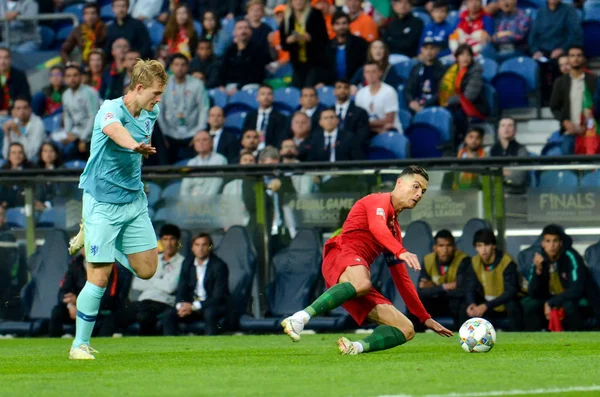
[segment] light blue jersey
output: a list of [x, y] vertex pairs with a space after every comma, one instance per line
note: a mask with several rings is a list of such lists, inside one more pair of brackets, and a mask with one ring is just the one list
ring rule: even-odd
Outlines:
[[143, 188], [141, 173], [142, 155], [129, 149], [122, 148], [101, 131], [108, 125], [115, 122], [120, 122], [137, 142], [150, 143], [152, 130], [159, 114], [159, 104], [155, 105], [151, 113], [143, 109], [138, 117], [134, 118], [126, 107], [122, 97], [114, 100], [106, 100], [101, 107], [95, 118], [91, 142], [91, 153], [86, 166], [80, 178], [79, 187], [99, 202], [118, 204], [130, 203], [136, 200]]

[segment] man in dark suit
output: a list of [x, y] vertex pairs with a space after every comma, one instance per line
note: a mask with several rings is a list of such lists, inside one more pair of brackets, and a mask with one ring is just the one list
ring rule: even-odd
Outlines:
[[350, 99], [350, 84], [348, 80], [340, 79], [335, 82], [334, 94], [336, 98], [335, 111], [339, 121], [339, 128], [351, 133], [366, 157], [368, 151], [370, 138], [369, 121], [369, 117], [367, 112], [363, 109], [355, 105]]
[[266, 146], [270, 146], [279, 147], [281, 142], [285, 139], [289, 137], [289, 129], [287, 117], [273, 109], [273, 90], [270, 86], [262, 85], [257, 92], [257, 101], [259, 105], [258, 110], [254, 110], [248, 113], [243, 125], [243, 131], [254, 130], [258, 132], [260, 137], [260, 143], [258, 149], [261, 150]]
[[338, 79], [348, 79], [352, 78], [358, 69], [365, 64], [368, 45], [366, 41], [360, 37], [351, 34], [349, 30], [350, 17], [342, 11], [337, 11], [332, 18], [332, 23], [333, 29], [336, 34], [335, 38], [329, 41], [327, 52], [329, 66], [331, 73], [331, 82], [336, 81]]
[[333, 109], [326, 109], [321, 112], [320, 121], [321, 129], [316, 130], [312, 133], [310, 149], [308, 155], [308, 161], [313, 161], [334, 162], [339, 161], [362, 160], [366, 158], [360, 147], [355, 141], [349, 132], [338, 128], [339, 121]]
[[302, 161], [306, 161], [310, 149], [311, 121], [309, 117], [304, 113], [298, 111], [293, 114], [291, 121], [291, 137], [298, 149], [298, 160]]
[[213, 249], [213, 241], [209, 234], [201, 232], [192, 241], [192, 249], [193, 255], [186, 258], [182, 266], [176, 301], [176, 307], [167, 312], [164, 318], [164, 335], [178, 335], [178, 323], [184, 322], [205, 321], [205, 335], [216, 335], [219, 327], [219, 320], [225, 317], [230, 296], [228, 285], [228, 267], [222, 260], [212, 253]]
[[233, 132], [224, 130], [225, 118], [225, 114], [223, 109], [217, 106], [213, 106], [209, 111], [208, 118], [209, 132], [213, 139], [213, 151], [222, 155], [228, 160], [228, 164], [234, 164], [238, 162], [240, 149], [239, 141]]
[[306, 87], [301, 89], [300, 105], [297, 110], [307, 115], [311, 120], [311, 130], [319, 129], [320, 117], [320, 112], [326, 108], [319, 103], [318, 93], [314, 87]]

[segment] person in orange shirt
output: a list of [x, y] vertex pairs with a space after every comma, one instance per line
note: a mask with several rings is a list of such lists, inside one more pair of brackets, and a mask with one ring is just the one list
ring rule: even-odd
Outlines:
[[379, 38], [378, 26], [375, 21], [370, 16], [363, 12], [362, 7], [362, 0], [346, 0], [346, 6], [351, 19], [350, 28], [351, 33], [361, 37], [370, 43]]
[[333, 29], [332, 24], [332, 16], [334, 12], [335, 14], [336, 9], [333, 0], [311, 0], [311, 5], [315, 8], [320, 10], [323, 14], [325, 21], [328, 33], [329, 39], [333, 39], [336, 35]]
[[[272, 51], [275, 55], [274, 57], [276, 60], [270, 63], [267, 68], [271, 73], [275, 73], [279, 68], [286, 64], [290, 62], [290, 55], [288, 51], [284, 51], [281, 46], [281, 38], [279, 30], [275, 30], [269, 34], [268, 39]], [[280, 26], [284, 18], [285, 13], [287, 6], [284, 4], [280, 4], [273, 9], [273, 14], [276, 21]]]

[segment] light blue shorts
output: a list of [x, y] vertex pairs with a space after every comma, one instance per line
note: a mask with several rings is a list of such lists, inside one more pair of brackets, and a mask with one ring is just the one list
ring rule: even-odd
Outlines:
[[123, 204], [114, 204], [96, 201], [89, 193], [84, 193], [83, 202], [82, 219], [85, 237], [86, 260], [91, 263], [111, 263], [115, 261], [115, 249], [127, 255], [141, 252], [156, 248], [157, 244], [155, 232], [148, 214], [148, 204], [146, 194], [142, 192], [134, 202]]

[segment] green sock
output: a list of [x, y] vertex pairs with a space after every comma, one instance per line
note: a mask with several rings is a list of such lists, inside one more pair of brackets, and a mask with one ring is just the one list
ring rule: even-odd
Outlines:
[[370, 352], [389, 349], [406, 343], [405, 335], [397, 328], [389, 325], [381, 325], [374, 330], [372, 334], [360, 341], [364, 348], [364, 352]]
[[312, 317], [323, 314], [336, 308], [347, 301], [356, 297], [356, 291], [350, 282], [343, 282], [335, 285], [328, 289], [309, 306], [304, 310]]

